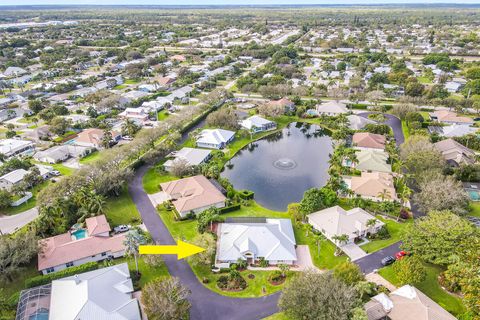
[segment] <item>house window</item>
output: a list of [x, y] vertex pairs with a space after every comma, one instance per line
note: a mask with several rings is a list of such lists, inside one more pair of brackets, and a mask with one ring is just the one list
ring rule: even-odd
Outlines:
[[68, 267], [72, 267], [74, 265], [73, 262], [70, 262], [66, 263], [66, 265], [67, 269]]
[[102, 252], [101, 255], [102, 256], [106, 256], [108, 254], [106, 252]]
[[46, 270], [47, 274], [50, 273], [54, 272], [54, 268], [52, 266], [51, 268], [47, 268]]

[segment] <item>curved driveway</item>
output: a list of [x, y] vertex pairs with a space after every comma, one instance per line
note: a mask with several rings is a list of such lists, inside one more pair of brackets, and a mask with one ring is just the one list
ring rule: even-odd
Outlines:
[[[232, 298], [223, 296], [213, 292], [208, 289], [201, 284], [185, 260], [177, 260], [175, 255], [165, 255], [163, 258], [170, 274], [175, 277], [180, 278], [181, 282], [191, 290], [190, 300], [192, 305], [190, 319], [195, 320], [215, 320], [219, 319], [240, 320], [251, 320], [264, 318], [278, 311], [277, 303], [280, 293], [275, 294], [259, 298]], [[146, 227], [157, 244], [175, 244], [174, 240], [152, 204], [148, 196], [144, 191], [142, 181], [143, 176], [148, 168], [147, 166], [143, 166], [136, 171], [134, 178], [129, 184], [129, 192], [141, 216]]]

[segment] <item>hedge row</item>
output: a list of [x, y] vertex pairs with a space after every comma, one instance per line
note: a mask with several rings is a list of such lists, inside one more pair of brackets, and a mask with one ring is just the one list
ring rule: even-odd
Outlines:
[[220, 208], [220, 213], [223, 214], [235, 211], [240, 209], [241, 207], [241, 205], [240, 204], [236, 204], [234, 205], [229, 206], [222, 208]]
[[99, 268], [99, 264], [96, 262], [90, 262], [77, 266], [68, 268], [61, 271], [56, 272], [45, 275], [36, 276], [31, 278], [27, 278], [25, 281], [25, 287], [30, 288], [43, 285], [50, 283], [55, 280], [73, 275], [90, 271], [95, 270]]
[[237, 192], [240, 197], [241, 198], [245, 200], [250, 200], [254, 198], [254, 192], [249, 190], [241, 190]]

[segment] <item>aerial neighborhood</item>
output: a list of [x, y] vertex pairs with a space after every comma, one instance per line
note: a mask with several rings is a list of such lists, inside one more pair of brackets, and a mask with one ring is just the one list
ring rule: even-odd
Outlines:
[[182, 6], [141, 6], [7, 6], [0, 8], [0, 319], [32, 320], [175, 319], [209, 320], [232, 319], [301, 320], [421, 320], [480, 319], [480, 43], [479, 5], [314, 5], [236, 6]]

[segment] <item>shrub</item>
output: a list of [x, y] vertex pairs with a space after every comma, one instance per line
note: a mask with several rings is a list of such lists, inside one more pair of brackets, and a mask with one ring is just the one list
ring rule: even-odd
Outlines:
[[268, 278], [269, 282], [274, 283], [279, 283], [283, 281], [284, 280], [284, 276], [283, 278], [281, 271], [277, 270], [270, 274]]
[[86, 272], [98, 269], [99, 266], [97, 262], [90, 262], [79, 266], [71, 267], [67, 269], [53, 273], [48, 274], [25, 279], [25, 287], [30, 288], [50, 283], [54, 280], [70, 276], [77, 274]]
[[222, 214], [232, 212], [240, 209], [241, 207], [241, 205], [239, 204], [236, 204], [222, 208], [220, 208], [220, 213]]
[[269, 266], [269, 262], [267, 260], [266, 261], [264, 257], [260, 257], [259, 260], [259, 266], [263, 268], [265, 268]]
[[390, 235], [388, 230], [386, 226], [385, 225], [381, 227], [376, 234], [376, 237], [383, 240], [385, 239], [389, 239], [390, 237]]
[[245, 200], [250, 200], [254, 198], [254, 192], [249, 190], [239, 190], [238, 193], [239, 197]]

